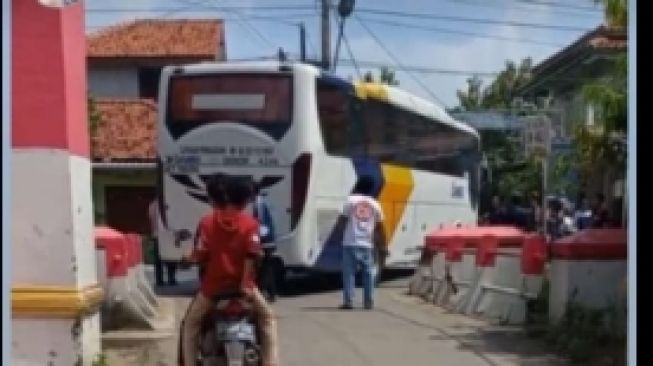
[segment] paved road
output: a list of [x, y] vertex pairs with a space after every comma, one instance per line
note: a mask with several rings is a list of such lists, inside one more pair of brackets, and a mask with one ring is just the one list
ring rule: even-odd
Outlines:
[[[279, 300], [274, 306], [279, 320], [282, 366], [366, 366], [422, 365], [467, 366], [510, 365], [531, 366], [564, 364], [541, 351], [537, 345], [528, 340], [518, 328], [492, 326], [482, 321], [452, 314], [414, 298], [405, 296], [406, 277], [383, 282], [377, 293], [377, 308], [373, 311], [341, 311], [336, 309], [340, 302], [340, 294], [337, 290], [337, 284], [309, 279], [294, 281], [294, 293]], [[169, 339], [151, 345], [134, 347], [131, 354], [123, 350], [121, 364], [127, 365], [126, 358], [134, 359], [140, 365], [174, 365], [175, 340]], [[179, 296], [174, 299], [179, 318], [183, 313], [189, 297], [196, 285], [191, 281], [192, 275], [181, 276], [180, 286], [173, 289], [159, 289], [163, 294]], [[148, 357], [135, 355], [134, 351], [143, 353], [148, 346]]]

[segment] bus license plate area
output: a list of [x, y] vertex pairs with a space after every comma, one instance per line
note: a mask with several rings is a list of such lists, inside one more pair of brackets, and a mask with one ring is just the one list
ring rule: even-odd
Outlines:
[[176, 156], [173, 161], [171, 165], [170, 170], [178, 174], [183, 174], [198, 173], [200, 166], [200, 156]]

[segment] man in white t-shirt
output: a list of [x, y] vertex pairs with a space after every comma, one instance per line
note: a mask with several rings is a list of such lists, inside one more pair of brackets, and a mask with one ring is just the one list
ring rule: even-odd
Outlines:
[[354, 193], [348, 197], [341, 213], [341, 217], [338, 224], [340, 228], [344, 227], [342, 268], [343, 284], [343, 303], [340, 309], [352, 309], [355, 286], [355, 277], [357, 270], [361, 268], [364, 299], [364, 308], [373, 309], [373, 291], [375, 283], [374, 273], [375, 259], [375, 248], [384, 258], [387, 254], [387, 250], [383, 230], [383, 215], [380, 205], [372, 196], [374, 185], [373, 179], [368, 176], [361, 176], [354, 189]]

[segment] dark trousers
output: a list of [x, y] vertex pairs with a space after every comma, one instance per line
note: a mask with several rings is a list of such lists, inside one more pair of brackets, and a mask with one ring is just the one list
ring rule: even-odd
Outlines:
[[264, 251], [264, 255], [261, 260], [258, 277], [259, 287], [268, 300], [273, 301], [275, 300], [277, 293], [276, 262], [274, 259], [274, 255], [275, 250], [266, 248]]
[[[155, 280], [158, 287], [164, 285], [163, 276], [163, 267], [164, 263], [161, 259], [158, 240], [152, 238], [154, 247], [154, 256], [155, 276]], [[168, 280], [168, 285], [176, 285], [176, 276], [177, 264], [174, 262], [165, 262], [166, 269]]]

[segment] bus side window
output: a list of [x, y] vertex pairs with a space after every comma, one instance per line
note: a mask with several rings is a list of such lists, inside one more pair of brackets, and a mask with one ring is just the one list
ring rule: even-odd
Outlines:
[[361, 101], [352, 96], [349, 102], [348, 138], [349, 142], [349, 156], [354, 157], [367, 157], [367, 152], [366, 130], [363, 123], [362, 108]]
[[326, 82], [318, 80], [316, 93], [320, 128], [322, 133], [324, 146], [327, 153], [332, 156], [337, 156], [349, 158], [357, 156], [364, 156], [365, 152], [365, 146], [364, 131], [359, 112], [360, 108], [360, 102], [353, 97], [352, 93], [336, 85]]

